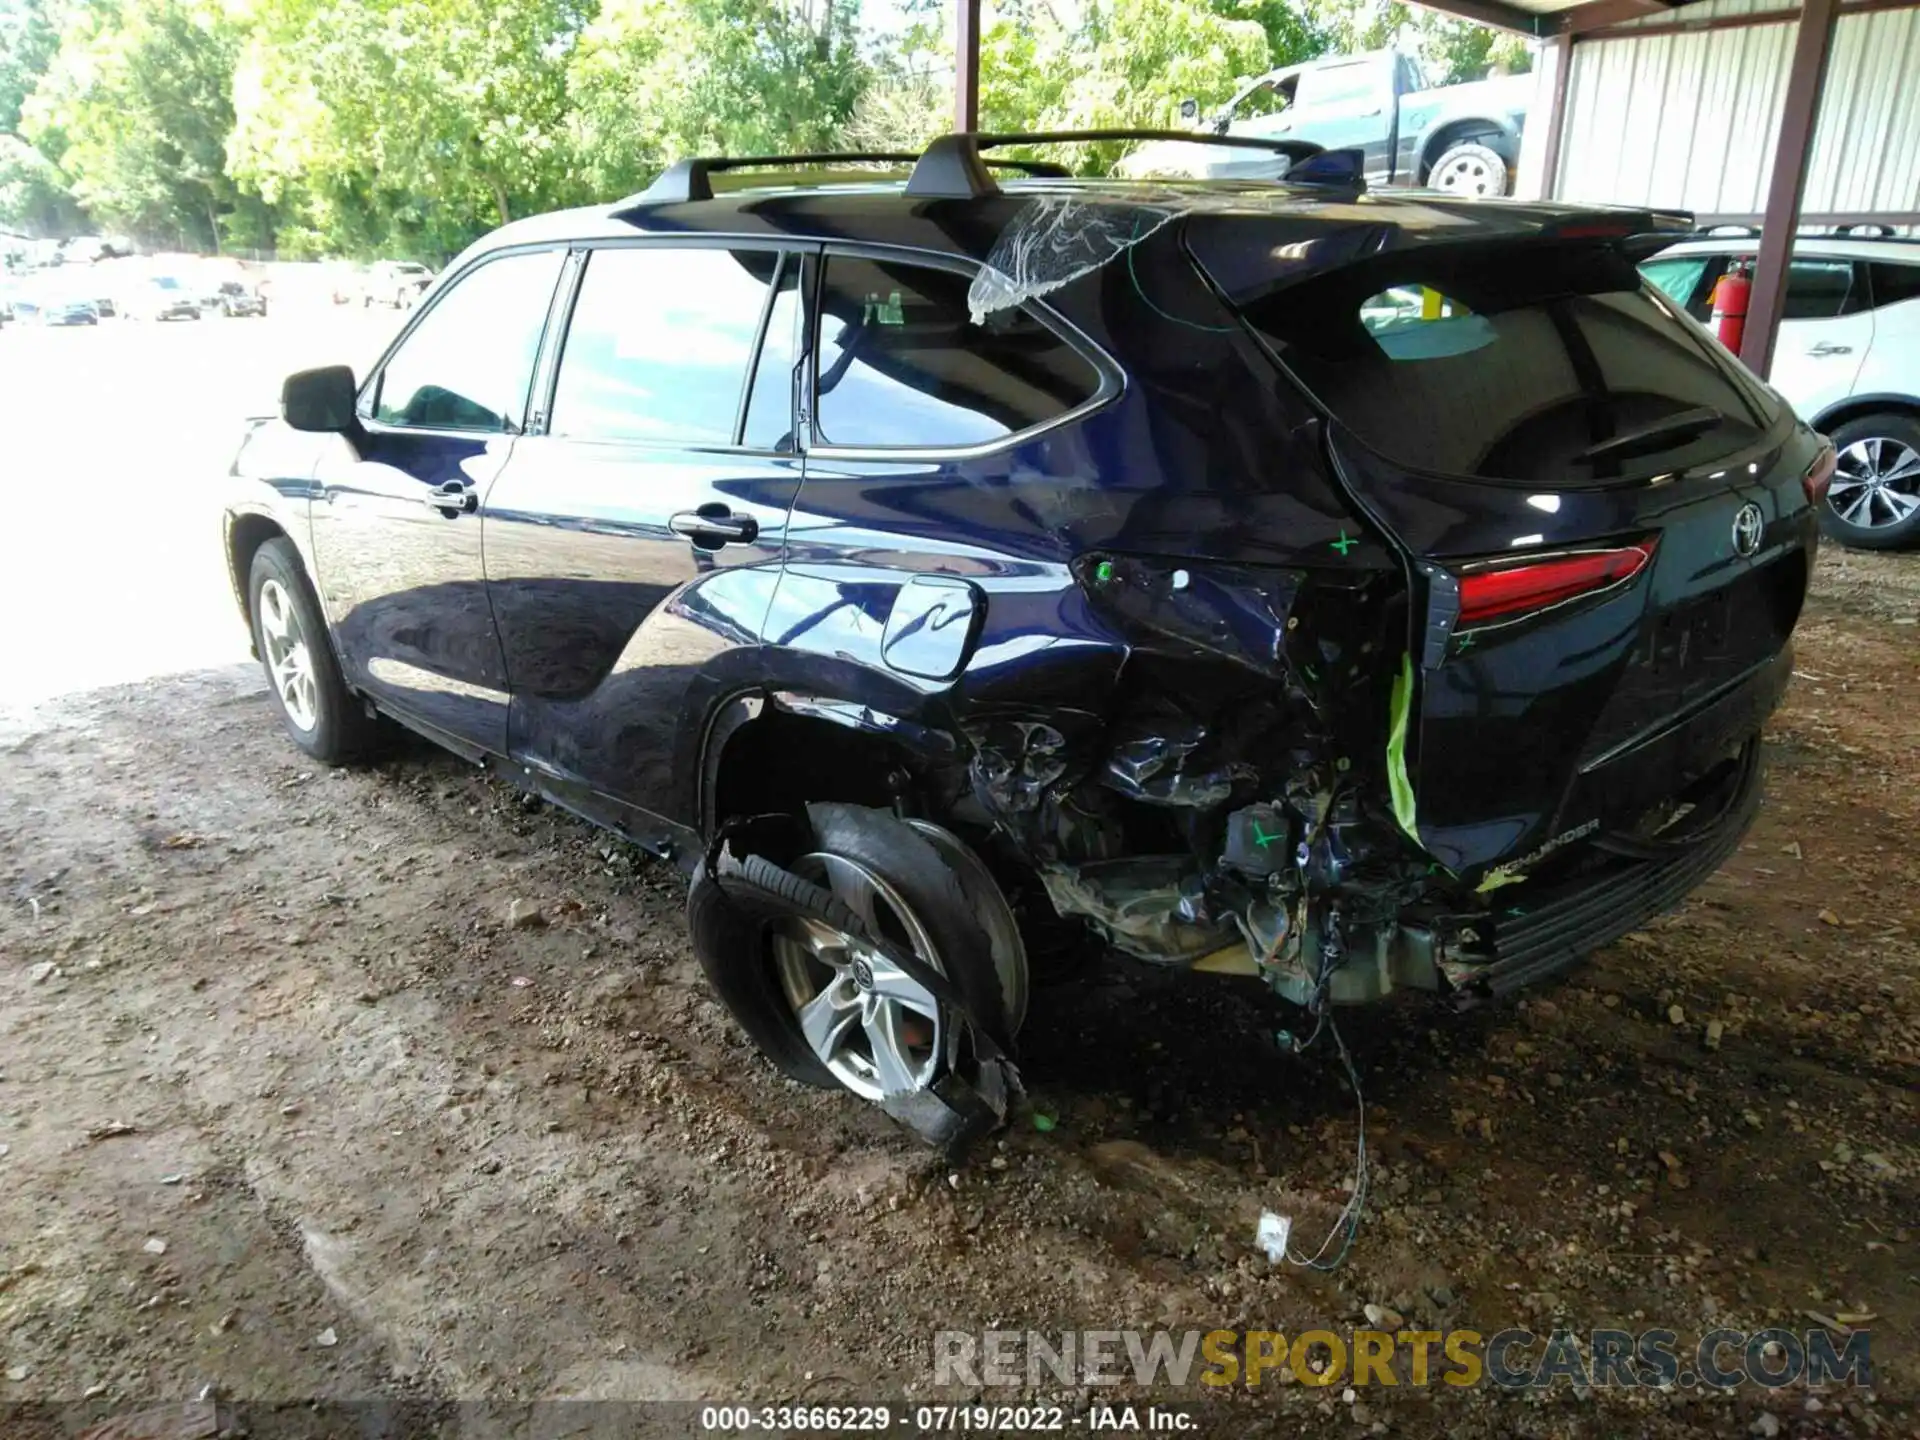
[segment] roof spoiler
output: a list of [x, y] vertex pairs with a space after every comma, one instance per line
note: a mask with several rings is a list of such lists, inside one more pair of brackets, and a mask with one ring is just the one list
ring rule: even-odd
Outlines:
[[[919, 158], [905, 187], [906, 196], [917, 198], [984, 198], [1000, 193], [987, 167], [998, 162], [983, 160], [981, 151], [1005, 146], [1133, 140], [1180, 142], [1209, 146], [1253, 149], [1286, 157], [1292, 163], [1286, 177], [1290, 180], [1303, 163], [1324, 155], [1323, 147], [1304, 141], [1207, 134], [1186, 131], [1126, 128], [1022, 133], [953, 132], [936, 138]], [[1352, 183], [1345, 179], [1334, 182], [1323, 179], [1313, 183]]]
[[[914, 168], [924, 157], [918, 152], [862, 152], [824, 152], [766, 156], [682, 158], [667, 168], [643, 191], [616, 202], [616, 212], [631, 208], [714, 199], [711, 175], [734, 170], [760, 168], [818, 168], [842, 165], [879, 164]], [[1065, 178], [1069, 173], [1065, 167], [1051, 162], [1006, 159], [986, 162], [996, 167], [1048, 178]]]

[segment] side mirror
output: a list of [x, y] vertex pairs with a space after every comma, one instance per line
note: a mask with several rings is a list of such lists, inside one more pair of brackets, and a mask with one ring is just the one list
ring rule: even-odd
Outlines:
[[342, 364], [306, 370], [289, 375], [283, 383], [281, 405], [283, 418], [289, 427], [298, 431], [322, 433], [351, 433], [358, 429], [356, 411], [357, 389], [352, 369]]
[[1198, 118], [1200, 111], [1197, 99], [1189, 97], [1179, 103], [1178, 112], [1181, 120], [1191, 122]]

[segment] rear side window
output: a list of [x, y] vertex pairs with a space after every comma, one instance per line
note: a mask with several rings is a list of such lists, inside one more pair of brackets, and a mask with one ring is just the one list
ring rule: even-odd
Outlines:
[[[560, 359], [549, 428], [555, 436], [577, 439], [732, 445], [741, 427], [743, 395], [753, 395], [753, 413], [746, 417], [749, 443], [776, 449], [789, 435], [798, 266], [775, 251], [643, 246], [594, 250], [588, 258]], [[769, 346], [756, 374], [768, 383], [748, 385], [763, 333]]]
[[1854, 262], [1842, 259], [1825, 260], [1809, 258], [1791, 260], [1782, 319], [1791, 320], [1835, 318], [1864, 308], [1864, 296]]
[[1367, 445], [1409, 468], [1562, 487], [1695, 465], [1732, 452], [1758, 437], [1770, 418], [1758, 391], [1742, 381], [1710, 339], [1670, 312], [1626, 257], [1605, 248], [1538, 245], [1390, 254], [1273, 291], [1247, 308], [1247, 316], [1302, 385]]
[[1017, 307], [991, 312], [980, 325], [971, 320], [967, 299], [971, 277], [948, 269], [832, 254], [826, 260], [820, 292], [816, 425], [821, 443], [846, 447], [959, 447], [996, 441], [1057, 418], [1095, 397], [1100, 388], [1100, 374], [1089, 360], [1032, 313]]
[[1920, 298], [1920, 264], [1875, 263], [1868, 266], [1873, 304], [1878, 307]]
[[563, 259], [559, 250], [510, 254], [484, 262], [459, 277], [403, 339], [382, 370], [374, 402], [374, 419], [392, 425], [507, 433], [522, 423], [535, 359]]

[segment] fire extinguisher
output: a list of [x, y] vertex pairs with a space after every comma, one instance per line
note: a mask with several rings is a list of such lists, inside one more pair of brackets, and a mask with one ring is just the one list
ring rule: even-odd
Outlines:
[[1740, 353], [1751, 290], [1751, 282], [1744, 269], [1736, 267], [1725, 272], [1716, 283], [1712, 299], [1712, 326], [1717, 337], [1735, 356]]

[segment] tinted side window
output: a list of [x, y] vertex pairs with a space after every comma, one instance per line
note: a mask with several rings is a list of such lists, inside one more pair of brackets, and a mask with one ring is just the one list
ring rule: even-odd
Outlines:
[[1304, 107], [1322, 107], [1352, 104], [1371, 97], [1377, 91], [1379, 75], [1373, 63], [1336, 66], [1304, 72], [1300, 82], [1300, 104]]
[[[551, 434], [572, 438], [732, 444], [736, 436], [743, 389], [781, 267], [780, 251], [650, 247], [597, 249], [588, 259], [560, 360], [550, 423]], [[792, 369], [790, 319], [783, 340], [770, 334], [770, 342], [785, 346], [785, 368]], [[779, 356], [769, 355], [767, 365], [779, 369]], [[789, 427], [780, 422], [775, 438]]]
[[1788, 320], [1833, 318], [1862, 308], [1854, 263], [1844, 260], [1794, 259], [1790, 264], [1783, 318]]
[[559, 250], [512, 254], [484, 262], [456, 280], [403, 340], [380, 374], [373, 413], [376, 419], [389, 424], [505, 433], [522, 422], [534, 362], [563, 257]]
[[1873, 305], [1877, 307], [1920, 298], [1920, 264], [1874, 263], [1869, 266]]
[[828, 257], [821, 286], [816, 421], [823, 444], [870, 447], [953, 447], [994, 441], [1062, 415], [1092, 398], [1101, 386], [1094, 364], [1034, 316], [1020, 307], [995, 311], [976, 326], [969, 317], [967, 274], [919, 265], [837, 255]]

